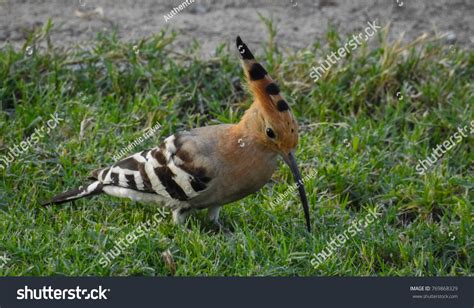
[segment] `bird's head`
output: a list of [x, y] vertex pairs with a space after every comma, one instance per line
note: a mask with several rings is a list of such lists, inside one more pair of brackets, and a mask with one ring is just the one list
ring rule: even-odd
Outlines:
[[297, 183], [300, 196], [303, 206], [308, 232], [311, 229], [310, 224], [308, 203], [300, 172], [296, 164], [295, 153], [298, 141], [298, 124], [288, 104], [281, 94], [278, 86], [269, 75], [262, 65], [256, 61], [253, 55], [241, 38], [237, 37], [236, 44], [239, 52], [250, 89], [254, 96], [254, 102], [245, 115], [244, 119], [252, 118], [251, 127], [257, 139], [269, 149], [279, 154], [290, 168]]

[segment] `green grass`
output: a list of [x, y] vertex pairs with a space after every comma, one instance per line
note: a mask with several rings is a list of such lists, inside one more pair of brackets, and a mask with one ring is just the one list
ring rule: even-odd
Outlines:
[[[415, 169], [418, 159], [425, 159], [433, 147], [447, 139], [460, 127], [474, 121], [474, 52], [457, 47], [451, 49], [434, 39], [422, 38], [409, 44], [387, 41], [383, 32], [336, 65], [316, 84], [309, 78], [309, 68], [347, 40], [332, 29], [325, 39], [304, 50], [289, 52], [278, 48], [271, 23], [270, 36], [263, 52], [256, 55], [280, 86], [300, 122], [300, 139], [297, 156], [303, 176], [316, 170], [318, 176], [305, 182], [310, 204], [313, 232], [306, 233], [299, 197], [294, 193], [275, 205], [270, 204], [293, 183], [289, 169], [282, 165], [268, 184], [258, 193], [224, 207], [221, 215], [223, 224], [234, 229], [232, 233], [212, 233], [202, 212], [192, 215], [185, 228], [172, 225], [170, 214], [154, 229], [139, 239], [114, 260], [110, 267], [102, 267], [98, 260], [121, 239], [158, 213], [158, 208], [104, 195], [46, 209], [40, 208], [39, 203], [58, 193], [85, 183], [90, 170], [111, 164], [113, 155], [142, 135], [145, 129], [159, 123], [163, 126], [155, 136], [141, 145], [136, 151], [156, 145], [163, 138], [176, 131], [211, 124], [236, 122], [251, 103], [234, 46], [221, 45], [212, 60], [197, 59], [197, 46], [178, 52], [173, 42], [176, 34], [164, 33], [130, 44], [121, 42], [114, 36], [99, 35], [91, 48], [59, 49], [49, 38], [50, 25], [32, 35], [21, 51], [7, 47], [0, 50], [0, 155], [29, 136], [55, 112], [65, 120], [6, 169], [0, 169], [0, 256], [6, 255], [10, 260], [0, 267], [0, 275], [173, 275], [160, 254], [169, 249], [176, 264], [176, 276], [235, 275], [239, 276], [376, 275], [386, 276], [425, 275], [465, 276], [473, 274], [473, 176], [474, 144], [472, 134], [446, 154], [424, 175], [418, 175]], [[384, 215], [352, 238], [328, 260], [316, 269], [311, 265], [312, 254], [321, 251], [332, 237], [345, 231], [354, 219], [360, 218], [375, 204], [384, 204]], [[26, 46], [41, 46], [31, 56], [25, 55]], [[135, 54], [133, 45], [138, 45], [139, 53]]]

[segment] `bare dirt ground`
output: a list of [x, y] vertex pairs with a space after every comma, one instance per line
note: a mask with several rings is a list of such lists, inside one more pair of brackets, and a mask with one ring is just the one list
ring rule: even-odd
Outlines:
[[197, 39], [202, 45], [202, 56], [211, 57], [218, 44], [233, 41], [236, 35], [240, 35], [253, 46], [269, 37], [267, 31], [258, 14], [274, 19], [278, 29], [277, 41], [280, 47], [297, 49], [302, 48], [324, 38], [329, 25], [333, 25], [340, 31], [347, 34], [358, 33], [367, 26], [367, 22], [377, 20], [377, 24], [384, 25], [391, 22], [391, 38], [396, 38], [404, 31], [406, 40], [414, 38], [425, 32], [433, 34], [447, 34], [445, 39], [448, 44], [456, 43], [467, 48], [474, 47], [474, 0], [422, 0], [372, 0], [360, 1], [338, 0], [239, 1], [235, 0], [219, 1], [210, 0], [193, 2], [168, 21], [163, 17], [185, 0], [162, 1], [138, 0], [70, 0], [62, 1], [58, 0], [42, 1], [0, 0], [0, 48], [9, 42], [17, 48], [23, 46], [29, 29], [43, 26], [50, 17], [56, 26], [52, 34], [53, 44], [57, 46], [73, 47], [77, 44], [86, 45], [100, 31], [116, 31], [122, 40], [132, 41], [155, 34], [164, 28], [174, 29], [180, 33], [177, 46], [182, 46]]

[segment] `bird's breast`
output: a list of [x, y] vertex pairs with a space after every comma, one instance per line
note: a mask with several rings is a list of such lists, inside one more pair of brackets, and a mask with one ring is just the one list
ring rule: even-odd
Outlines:
[[271, 178], [277, 166], [277, 154], [273, 152], [269, 151], [248, 139], [244, 138], [236, 138], [232, 139], [228, 139], [225, 143], [221, 143], [217, 152], [214, 168], [217, 175], [213, 180], [207, 192], [207, 198], [198, 198], [199, 207], [203, 207], [226, 204], [243, 198], [257, 191], [265, 185]]

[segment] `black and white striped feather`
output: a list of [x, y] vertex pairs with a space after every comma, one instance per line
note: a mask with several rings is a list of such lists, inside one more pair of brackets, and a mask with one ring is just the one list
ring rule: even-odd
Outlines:
[[202, 166], [197, 166], [190, 154], [183, 149], [183, 145], [193, 139], [188, 135], [177, 134], [166, 138], [161, 146], [140, 152], [130, 156], [116, 163], [109, 167], [93, 171], [91, 177], [96, 181], [86, 187], [70, 191], [57, 196], [47, 203], [61, 203], [104, 192], [111, 195], [129, 198], [140, 201], [147, 200], [174, 203], [173, 201], [187, 201], [194, 198], [207, 188], [211, 178], [208, 171]]

